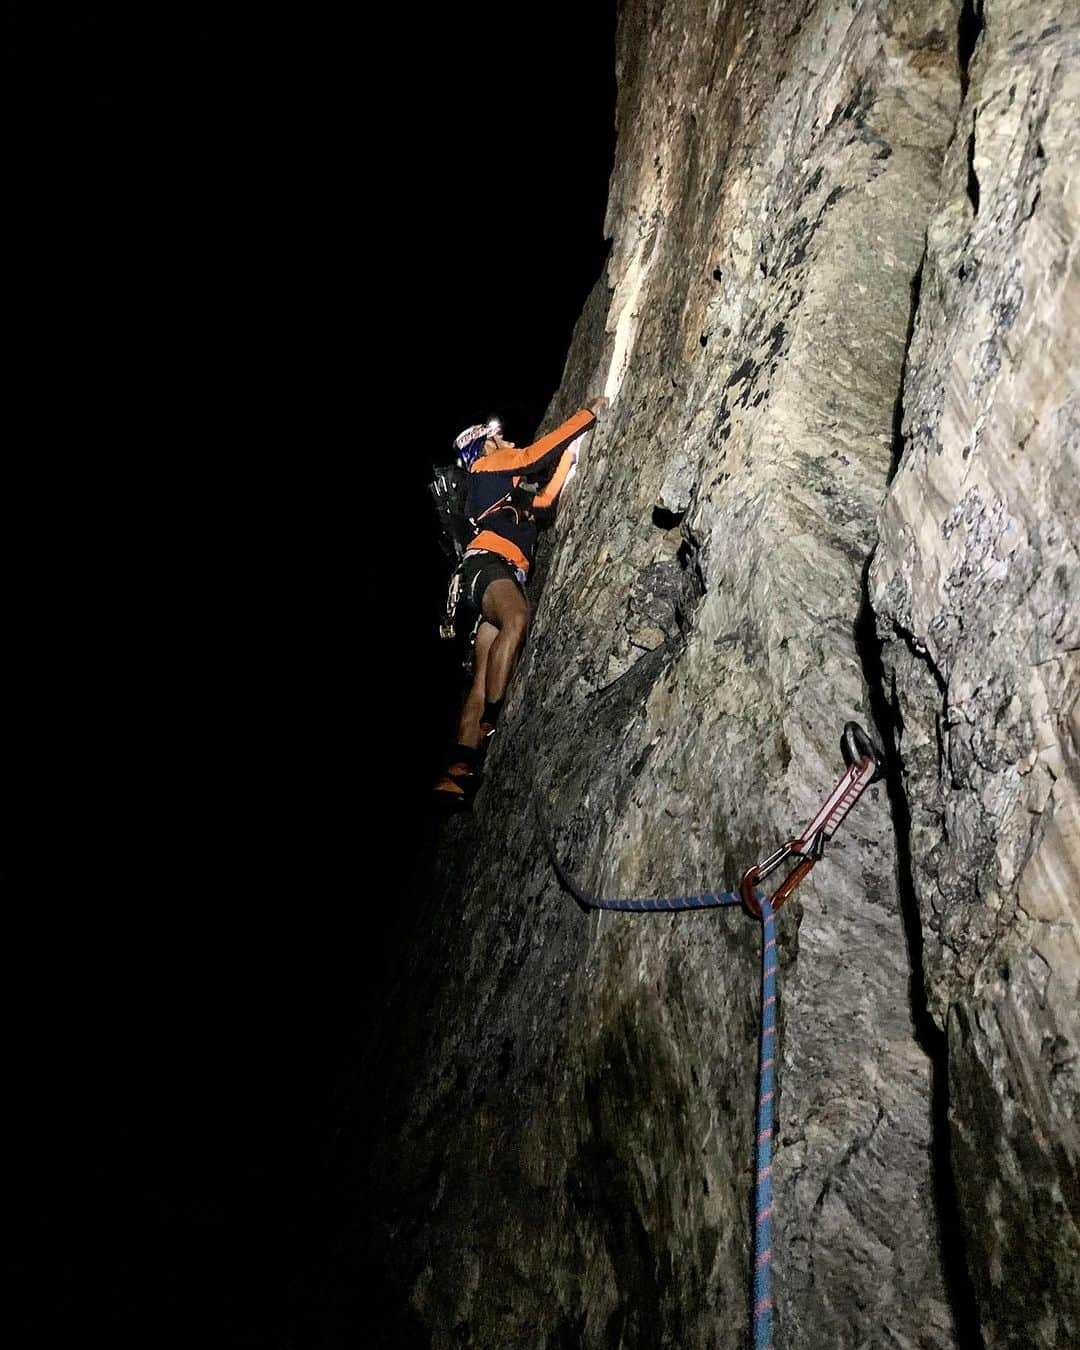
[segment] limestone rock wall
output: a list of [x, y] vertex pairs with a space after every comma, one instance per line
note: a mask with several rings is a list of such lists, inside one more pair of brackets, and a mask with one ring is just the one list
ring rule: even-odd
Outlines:
[[924, 945], [925, 979], [933, 1014], [947, 1031], [955, 1168], [987, 1345], [1080, 1345], [1080, 709], [1080, 376], [1076, 333], [1080, 314], [1080, 13], [1074, 4], [1023, 4], [986, 0], [967, 90], [930, 227], [919, 308], [904, 381], [903, 456], [884, 511], [872, 579], [873, 600], [903, 726], [898, 741], [912, 817], [911, 857]]
[[[1039, 37], [1033, 9], [987, 5], [986, 28], [967, 63], [978, 16], [952, 0], [627, 1], [620, 10], [618, 144], [607, 218], [612, 254], [578, 327], [550, 423], [601, 391], [611, 404], [588, 439], [532, 586], [538, 613], [472, 816], [447, 825], [416, 948], [369, 1070], [384, 1107], [356, 1165], [374, 1196], [374, 1261], [402, 1326], [433, 1347], [739, 1347], [748, 1344], [751, 1168], [760, 932], [737, 910], [677, 917], [585, 916], [558, 889], [529, 804], [534, 782], [564, 856], [588, 888], [613, 895], [679, 894], [724, 886], [808, 820], [840, 772], [839, 733], [848, 718], [890, 732], [889, 698], [903, 720], [893, 781], [866, 794], [831, 851], [780, 916], [781, 1058], [776, 1162], [778, 1345], [946, 1347], [1004, 1343], [1034, 1314], [1029, 1343], [1049, 1346], [1070, 1323], [1049, 1305], [1055, 1291], [1075, 1308], [1074, 983], [1054, 981], [1075, 959], [1075, 726], [1064, 710], [1075, 681], [1075, 401], [1069, 390], [1075, 175], [1067, 121], [1076, 21]], [[1052, 1215], [1058, 1228], [1030, 1297], [1010, 1294], [1004, 1274], [1031, 1255]], [[944, 1059], [934, 1079], [932, 1015], [948, 1028], [953, 1147], [943, 1126]], [[877, 547], [872, 589], [885, 666], [867, 604], [867, 568]], [[356, 1235], [344, 1235], [337, 1281], [346, 1286]], [[985, 1148], [999, 1149], [992, 1186], [983, 1187]], [[980, 206], [969, 201], [970, 125]], [[1003, 597], [1024, 623], [995, 624]], [[900, 414], [907, 446], [895, 471]]]

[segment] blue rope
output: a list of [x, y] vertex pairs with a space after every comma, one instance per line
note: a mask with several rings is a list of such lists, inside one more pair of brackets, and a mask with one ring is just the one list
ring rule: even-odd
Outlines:
[[584, 909], [609, 910], [624, 912], [675, 912], [697, 910], [742, 903], [738, 891], [712, 892], [697, 895], [656, 899], [629, 899], [625, 900], [603, 899], [583, 891], [559, 862], [546, 830], [545, 821], [540, 817], [541, 832], [550, 858], [559, 880]]
[[775, 1079], [777, 963], [775, 931], [775, 914], [768, 898], [756, 893], [761, 910], [763, 938], [762, 963], [761, 1027], [758, 1070], [753, 1297], [753, 1350], [772, 1350], [772, 1233], [773, 1195], [771, 1173], [772, 1164]]
[[659, 899], [644, 899], [616, 900], [588, 897], [581, 900], [588, 908], [626, 912], [673, 912], [697, 910], [742, 903], [739, 892], [729, 891], [725, 892]]
[[[755, 1213], [752, 1324], [753, 1350], [772, 1350], [772, 1220], [774, 1208], [771, 1175], [773, 1152], [777, 978], [775, 915], [769, 899], [756, 890], [754, 894], [760, 906], [763, 936], [761, 992], [761, 1015], [756, 1122], [754, 1209]], [[537, 812], [546, 848], [560, 881], [583, 908], [637, 913], [697, 910], [740, 903], [742, 898], [737, 891], [711, 892], [700, 895], [657, 899], [612, 900], [595, 897], [581, 890], [558, 861], [537, 802]]]

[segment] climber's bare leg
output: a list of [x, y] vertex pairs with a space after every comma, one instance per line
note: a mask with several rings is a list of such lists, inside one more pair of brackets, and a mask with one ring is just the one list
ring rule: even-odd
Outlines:
[[491, 704], [498, 704], [504, 696], [525, 639], [528, 623], [528, 606], [521, 588], [511, 579], [501, 579], [489, 583], [482, 597], [482, 611], [487, 624], [482, 626], [494, 625], [498, 632], [487, 656], [485, 698]]
[[480, 745], [481, 737], [480, 724], [485, 702], [490, 651], [500, 631], [491, 623], [483, 620], [477, 630], [475, 641], [473, 678], [460, 715], [458, 730], [458, 743], [475, 749]]

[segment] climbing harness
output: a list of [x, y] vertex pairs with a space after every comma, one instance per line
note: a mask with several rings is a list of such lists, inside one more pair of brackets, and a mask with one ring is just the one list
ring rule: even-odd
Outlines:
[[[541, 834], [558, 879], [584, 909], [641, 913], [687, 911], [741, 904], [762, 923], [761, 1021], [756, 1112], [754, 1213], [755, 1223], [752, 1292], [752, 1335], [754, 1350], [772, 1350], [772, 1223], [774, 1210], [771, 1176], [774, 1120], [777, 977], [775, 914], [824, 853], [824, 847], [867, 786], [884, 775], [882, 757], [864, 730], [855, 722], [846, 723], [840, 746], [848, 768], [804, 831], [743, 873], [739, 889], [664, 899], [600, 899], [581, 890], [558, 861], [537, 797], [534, 793]], [[792, 857], [797, 863], [770, 899], [757, 885]]]
[[[482, 617], [476, 599], [476, 590], [479, 574], [475, 575], [467, 589], [462, 576], [462, 569], [467, 559], [490, 552], [490, 550], [466, 550], [450, 578], [444, 612], [439, 629], [440, 639], [452, 640], [457, 634], [457, 611], [462, 599], [466, 599], [477, 613], [467, 643], [468, 650], [464, 663], [467, 669], [471, 667], [471, 652]], [[520, 587], [524, 590], [527, 575], [523, 569], [516, 566], [500, 554], [491, 554], [507, 565]]]

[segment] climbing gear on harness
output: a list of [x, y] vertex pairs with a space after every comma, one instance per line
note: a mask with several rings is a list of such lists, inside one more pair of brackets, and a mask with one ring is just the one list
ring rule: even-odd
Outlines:
[[[754, 1201], [754, 1256], [752, 1282], [752, 1337], [754, 1350], [772, 1350], [772, 1228], [774, 1209], [771, 1176], [773, 1148], [776, 1053], [777, 956], [775, 913], [823, 853], [825, 845], [868, 784], [883, 776], [882, 757], [857, 722], [846, 723], [840, 745], [848, 769], [805, 831], [762, 862], [744, 872], [739, 889], [666, 899], [604, 900], [582, 891], [560, 864], [536, 792], [532, 793], [541, 836], [559, 880], [583, 908], [629, 912], [678, 912], [742, 904], [762, 923], [761, 1010], [756, 1108]], [[772, 871], [791, 855], [801, 860], [772, 899], [754, 888], [755, 882]]]
[[751, 914], [761, 916], [755, 897], [755, 887], [790, 857], [799, 860], [771, 898], [772, 909], [777, 912], [801, 881], [824, 855], [824, 847], [866, 787], [883, 776], [881, 757], [862, 728], [856, 722], [847, 722], [841, 740], [841, 750], [848, 768], [811, 822], [800, 835], [788, 841], [762, 861], [746, 870], [740, 884], [743, 903]]
[[429, 489], [433, 497], [440, 529], [440, 546], [452, 561], [458, 561], [466, 550], [475, 530], [465, 513], [469, 474], [467, 469], [455, 463], [433, 468], [433, 477]]
[[460, 570], [456, 570], [451, 574], [448, 590], [444, 615], [439, 631], [440, 638], [446, 640], [453, 639], [456, 631], [456, 614], [461, 595], [462, 581]]

